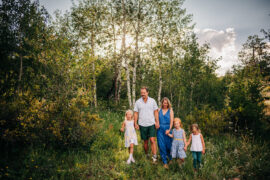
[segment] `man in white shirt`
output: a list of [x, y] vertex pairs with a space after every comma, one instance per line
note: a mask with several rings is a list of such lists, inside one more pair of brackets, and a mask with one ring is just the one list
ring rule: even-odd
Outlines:
[[141, 138], [144, 142], [144, 149], [146, 154], [148, 154], [148, 143], [150, 139], [152, 153], [153, 155], [152, 160], [153, 158], [153, 162], [157, 162], [157, 149], [155, 141], [156, 133], [156, 129], [160, 128], [159, 127], [158, 108], [156, 101], [152, 98], [148, 96], [148, 88], [146, 87], [142, 87], [141, 90], [141, 98], [136, 101], [134, 108], [134, 115], [135, 127], [136, 129], [140, 129]]

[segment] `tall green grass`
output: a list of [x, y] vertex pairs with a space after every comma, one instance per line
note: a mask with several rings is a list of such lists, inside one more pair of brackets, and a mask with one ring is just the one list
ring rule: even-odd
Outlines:
[[[124, 112], [101, 111], [100, 116], [103, 122], [94, 138], [92, 144], [87, 147], [69, 149], [67, 150], [61, 150], [50, 147], [30, 147], [22, 152], [13, 153], [14, 157], [1, 157], [0, 177], [4, 179], [225, 179], [235, 178], [246, 179], [270, 179], [269, 144], [246, 136], [236, 137], [228, 134], [215, 137], [205, 137], [206, 145], [206, 153], [202, 159], [203, 163], [199, 172], [195, 173], [192, 167], [192, 156], [188, 150], [187, 157], [184, 164], [180, 168], [176, 162], [171, 164], [169, 170], [163, 168], [161, 160], [156, 164], [152, 164], [151, 159], [148, 159], [144, 153], [142, 143], [135, 147], [134, 155], [136, 162], [135, 164], [127, 165], [128, 151], [124, 146], [124, 134], [119, 131], [120, 125], [123, 120]], [[137, 132], [138, 138], [141, 143], [139, 133]]]

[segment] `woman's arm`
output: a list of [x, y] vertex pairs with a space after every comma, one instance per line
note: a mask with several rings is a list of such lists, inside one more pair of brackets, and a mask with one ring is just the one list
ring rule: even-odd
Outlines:
[[171, 108], [170, 115], [170, 126], [169, 130], [166, 130], [165, 134], [169, 134], [173, 126], [174, 113], [172, 109]]
[[125, 121], [124, 120], [121, 126], [121, 129], [120, 129], [123, 133], [124, 131], [125, 125]]
[[171, 107], [170, 116], [170, 129], [168, 130], [171, 130], [173, 126], [174, 114], [173, 109]]
[[204, 139], [201, 133], [200, 135], [201, 140], [203, 148], [203, 149], [202, 153], [205, 154], [205, 144]]

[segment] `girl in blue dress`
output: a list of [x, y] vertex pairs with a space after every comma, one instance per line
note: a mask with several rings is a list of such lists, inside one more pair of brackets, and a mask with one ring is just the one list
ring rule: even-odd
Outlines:
[[186, 137], [185, 130], [184, 132], [183, 126], [181, 122], [180, 118], [175, 118], [174, 121], [174, 127], [176, 127], [172, 130], [172, 134], [168, 134], [169, 137], [173, 138], [172, 146], [171, 148], [171, 152], [172, 158], [178, 158], [179, 160], [179, 164], [181, 164], [183, 163], [185, 158], [186, 158], [186, 154], [185, 152], [187, 148]]
[[172, 128], [173, 124], [173, 120], [174, 116], [170, 101], [169, 100], [169, 99], [165, 97], [165, 98], [162, 99], [161, 103], [161, 107], [159, 111], [159, 119], [160, 127], [157, 131], [157, 140], [161, 157], [162, 160], [166, 169], [168, 169], [168, 159], [170, 160], [172, 159], [170, 154], [172, 143], [172, 139], [166, 134], [169, 134]]

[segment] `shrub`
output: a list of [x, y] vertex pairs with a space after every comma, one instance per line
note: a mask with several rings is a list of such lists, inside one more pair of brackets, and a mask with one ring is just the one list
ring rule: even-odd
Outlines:
[[[11, 142], [12, 141], [35, 142], [52, 143], [67, 145], [81, 144], [84, 145], [90, 142], [100, 121], [99, 115], [87, 113], [88, 101], [84, 96], [77, 96], [69, 101], [67, 100], [58, 99], [53, 101], [43, 98], [39, 99], [31, 95], [32, 94], [28, 92], [20, 95], [16, 100], [11, 103], [2, 102], [0, 106], [6, 106], [5, 114], [15, 113], [12, 117], [8, 116], [2, 116], [0, 125], [2, 130], [1, 136], [2, 140]], [[4, 115], [4, 113], [0, 114]]]
[[227, 121], [226, 123], [226, 118], [228, 115], [227, 110], [217, 111], [211, 109], [206, 106], [201, 110], [200, 110], [196, 108], [195, 109], [192, 114], [191, 114], [186, 117], [186, 121], [188, 125], [190, 125], [194, 123], [197, 123], [202, 131], [204, 133], [208, 135], [216, 135], [224, 131], [228, 125]]

